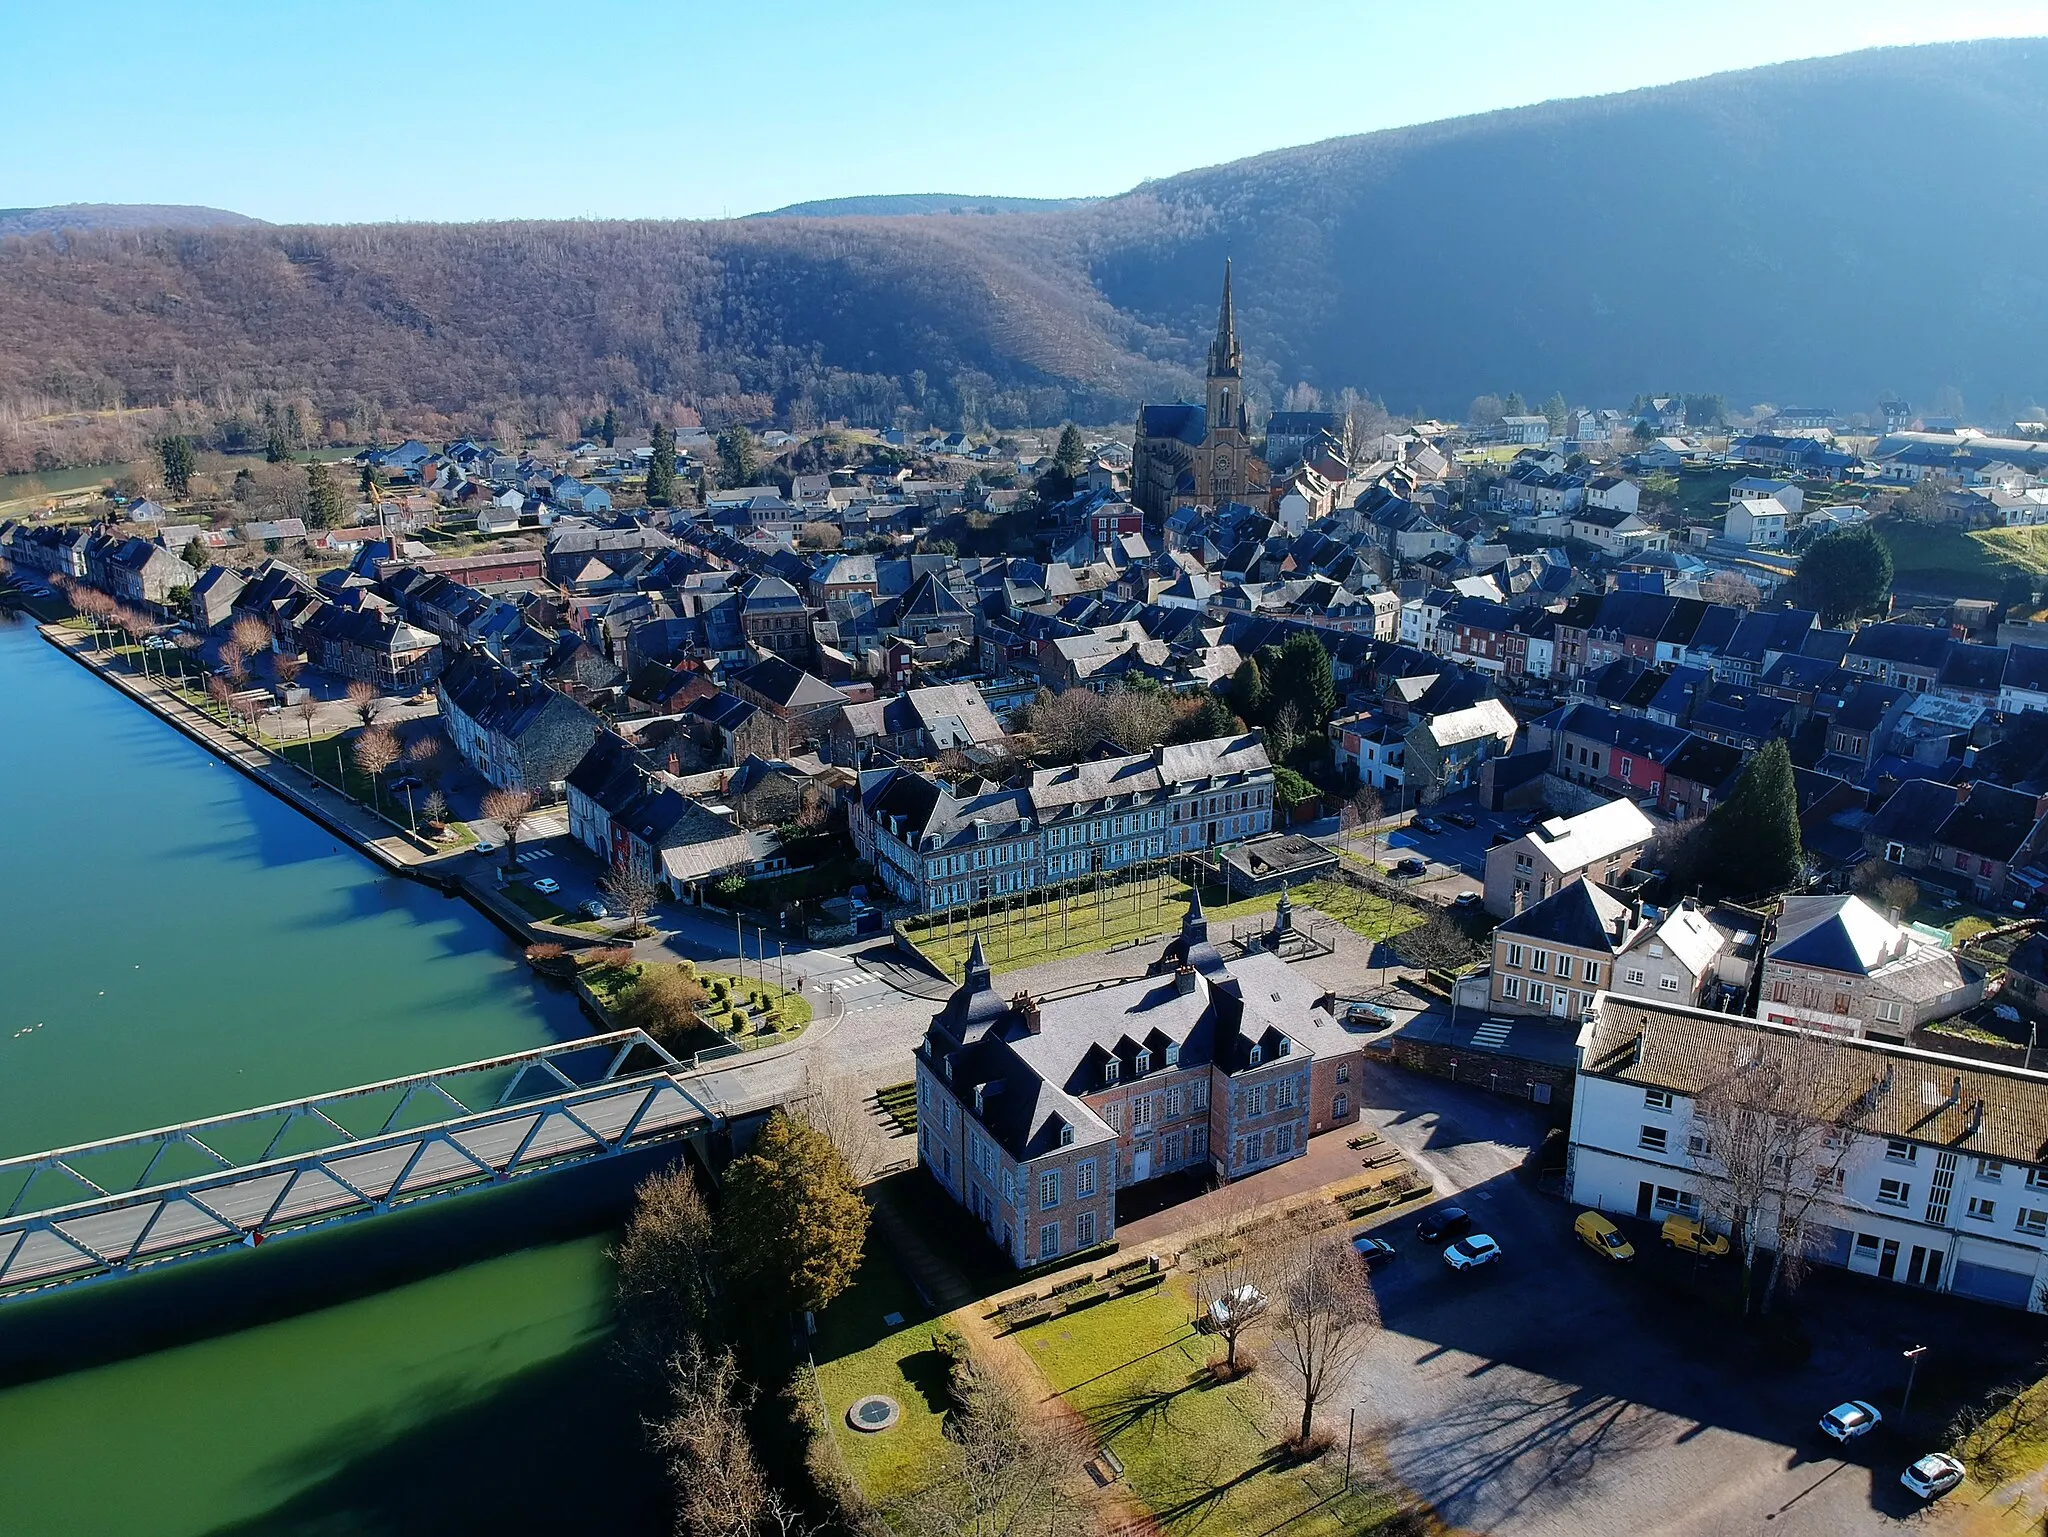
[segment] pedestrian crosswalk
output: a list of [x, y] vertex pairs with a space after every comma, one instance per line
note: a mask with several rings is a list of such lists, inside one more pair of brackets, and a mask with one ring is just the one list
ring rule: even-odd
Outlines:
[[1509, 1022], [1500, 1020], [1488, 1020], [1473, 1031], [1472, 1042], [1475, 1046], [1497, 1050], [1504, 1047], [1512, 1027]]
[[857, 970], [850, 973], [826, 979], [820, 984], [830, 991], [842, 991], [868, 984], [874, 983], [878, 980], [872, 974]]
[[544, 848], [531, 848], [519, 852], [515, 857], [517, 862], [524, 864], [532, 864], [547, 860], [552, 857], [552, 851]]

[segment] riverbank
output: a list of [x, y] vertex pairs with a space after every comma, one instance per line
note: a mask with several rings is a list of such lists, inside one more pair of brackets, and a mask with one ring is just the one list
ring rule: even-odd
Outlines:
[[216, 721], [163, 679], [122, 671], [92, 651], [90, 635], [51, 624], [38, 624], [38, 632], [48, 643], [208, 750], [212, 755], [253, 779], [334, 834], [348, 839], [358, 850], [390, 872], [420, 878], [449, 890], [456, 878], [439, 870], [462, 852], [437, 849], [344, 796], [294, 764]]

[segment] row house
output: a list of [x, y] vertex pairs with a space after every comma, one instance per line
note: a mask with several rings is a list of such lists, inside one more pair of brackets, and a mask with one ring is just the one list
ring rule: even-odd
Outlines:
[[1722, 958], [1734, 940], [1688, 899], [1661, 917], [1591, 881], [1580, 878], [1499, 924], [1493, 936], [1488, 1005], [1494, 1014], [1583, 1018], [1602, 990], [1664, 1002], [1698, 1004], [1723, 996]]
[[934, 776], [899, 767], [863, 772], [848, 817], [856, 848], [898, 898], [928, 912], [992, 900], [1236, 842], [1272, 831], [1274, 774], [1257, 735], [1154, 748], [1150, 753], [1109, 758], [1035, 772], [1027, 787], [958, 793]]
[[1550, 727], [1554, 773], [1572, 783], [1641, 801], [1654, 801], [1663, 795], [1664, 766], [1686, 742], [1689, 732], [1593, 705], [1579, 705], [1566, 708]]
[[298, 640], [313, 665], [337, 677], [367, 682], [387, 693], [414, 693], [435, 680], [445, 663], [445, 654], [439, 638], [392, 613], [374, 608], [352, 608], [326, 603], [297, 625]]
[[1632, 868], [1654, 834], [1654, 824], [1638, 806], [1626, 799], [1616, 799], [1572, 817], [1551, 817], [1521, 836], [1491, 847], [1486, 854], [1483, 900], [1486, 912], [1501, 920], [1547, 898], [1581, 877], [1608, 886]]
[[[1786, 1146], [1783, 1189], [1820, 1197], [1803, 1211], [1809, 1260], [1900, 1284], [2038, 1312], [2048, 1305], [2048, 1165], [2044, 1165], [2040, 1129], [2048, 1123], [2048, 1082], [2036, 1073], [1951, 1057], [1877, 1039], [1820, 1038], [1779, 1024], [1609, 995], [1601, 998], [1580, 1034], [1567, 1165], [1573, 1203], [1646, 1221], [1679, 1212], [1727, 1229], [1731, 1181], [1715, 1118], [1698, 1113], [1699, 1101], [1720, 1078], [1787, 1053], [1812, 1053], [1833, 1123], [1825, 1132]], [[1768, 1195], [1762, 1219], [1768, 1231], [1778, 1216]]]
[[492, 787], [529, 790], [542, 799], [550, 799], [588, 752], [602, 727], [597, 715], [543, 683], [522, 677], [486, 655], [465, 650], [438, 677], [436, 689], [443, 726], [463, 759]]
[[1146, 975], [1077, 998], [1037, 1000], [1024, 992], [1002, 996], [977, 936], [961, 985], [928, 1026], [915, 1057], [920, 1163], [1020, 1269], [1093, 1248], [1114, 1238], [1116, 1192], [1173, 1173], [1231, 1180], [1305, 1156], [1311, 1136], [1355, 1123], [1363, 1052], [1335, 1018], [1332, 1001], [1273, 955], [1255, 950], [1229, 963], [1214, 949], [1198, 901]]

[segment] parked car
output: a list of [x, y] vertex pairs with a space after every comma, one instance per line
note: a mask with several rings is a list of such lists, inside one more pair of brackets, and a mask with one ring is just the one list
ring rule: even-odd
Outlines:
[[1450, 904], [1452, 908], [1462, 912], [1469, 912], [1477, 909], [1484, 903], [1481, 893], [1466, 891], [1458, 894]]
[[585, 917], [593, 919], [600, 919], [607, 918], [611, 915], [608, 908], [601, 900], [593, 899], [580, 904], [578, 911]]
[[1711, 1232], [1695, 1217], [1682, 1214], [1673, 1214], [1666, 1217], [1659, 1232], [1665, 1247], [1710, 1256], [1724, 1256], [1730, 1251], [1728, 1236]]
[[1635, 1253], [1633, 1246], [1608, 1218], [1598, 1212], [1586, 1211], [1579, 1214], [1573, 1224], [1574, 1235], [1584, 1244], [1611, 1262], [1624, 1262], [1633, 1260]]
[[1464, 1209], [1456, 1206], [1446, 1206], [1423, 1216], [1417, 1227], [1417, 1236], [1421, 1241], [1432, 1244], [1468, 1233], [1472, 1227], [1472, 1219]]
[[1265, 1297], [1256, 1287], [1245, 1285], [1211, 1301], [1208, 1311], [1211, 1322], [1218, 1330], [1228, 1328], [1234, 1319], [1246, 1319], [1255, 1318], [1266, 1310], [1267, 1304]]
[[1398, 1258], [1398, 1252], [1391, 1243], [1384, 1239], [1369, 1234], [1362, 1234], [1352, 1238], [1352, 1246], [1369, 1270]]
[[1348, 1027], [1369, 1029], [1390, 1026], [1396, 1022], [1395, 1017], [1390, 1011], [1380, 1006], [1362, 1001], [1350, 1003], [1345, 1011], [1344, 1022]]
[[1453, 811], [1444, 814], [1443, 820], [1464, 829], [1475, 829], [1478, 825], [1476, 817], [1469, 813], [1460, 811]]
[[478, 840], [474, 847], [474, 852], [480, 855], [488, 855], [496, 852], [496, 845], [488, 840]]
[[1414, 828], [1426, 834], [1433, 836], [1441, 835], [1444, 829], [1441, 823], [1432, 817], [1417, 817], [1413, 823]]
[[1829, 1436], [1839, 1442], [1845, 1443], [1867, 1434], [1881, 1423], [1882, 1416], [1877, 1408], [1864, 1400], [1843, 1402], [1824, 1415], [1819, 1422], [1820, 1428]]
[[387, 790], [395, 793], [410, 790], [416, 790], [424, 787], [424, 781], [415, 775], [403, 775], [385, 782]]
[[1947, 1453], [1931, 1453], [1917, 1460], [1901, 1474], [1901, 1484], [1923, 1500], [1932, 1500], [1956, 1487], [1966, 1475], [1966, 1469], [1960, 1461]]
[[1393, 866], [1392, 873], [1399, 878], [1416, 878], [1426, 873], [1426, 866], [1421, 859], [1410, 857], [1399, 861]]
[[1488, 1235], [1474, 1234], [1450, 1244], [1444, 1251], [1444, 1262], [1454, 1270], [1462, 1271], [1491, 1264], [1501, 1259], [1502, 1251], [1497, 1242]]
[[544, 895], [553, 895], [558, 893], [561, 889], [559, 882], [552, 878], [544, 877], [533, 882], [533, 889], [537, 892]]

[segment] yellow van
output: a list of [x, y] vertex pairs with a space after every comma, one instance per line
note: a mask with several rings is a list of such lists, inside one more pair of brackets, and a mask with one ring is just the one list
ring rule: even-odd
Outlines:
[[1729, 1251], [1729, 1240], [1725, 1235], [1715, 1234], [1705, 1228], [1697, 1218], [1680, 1214], [1672, 1214], [1664, 1219], [1661, 1230], [1662, 1241], [1666, 1247], [1709, 1256], [1725, 1256]]
[[1632, 1260], [1636, 1255], [1632, 1245], [1607, 1218], [1597, 1212], [1587, 1211], [1579, 1214], [1574, 1223], [1574, 1234], [1578, 1239], [1610, 1261], [1621, 1262]]

